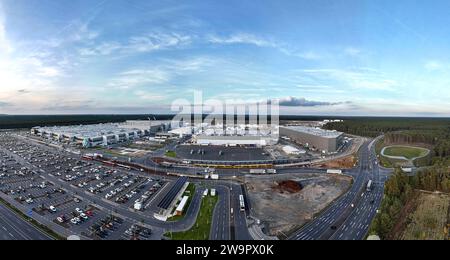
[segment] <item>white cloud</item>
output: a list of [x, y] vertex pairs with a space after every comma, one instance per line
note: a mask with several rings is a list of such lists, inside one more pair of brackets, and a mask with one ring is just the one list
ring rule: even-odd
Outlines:
[[131, 70], [120, 73], [118, 77], [113, 80], [107, 85], [114, 88], [125, 89], [130, 89], [135, 87], [152, 85], [159, 84], [167, 83], [170, 79], [170, 75], [165, 71], [158, 69], [146, 69], [148, 70], [140, 69]]
[[5, 20], [5, 15], [4, 15], [2, 3], [0, 1], [0, 55], [2, 55], [2, 53], [9, 53], [13, 51], [13, 48], [9, 42], [6, 35]]
[[396, 80], [388, 78], [380, 72], [372, 69], [358, 69], [354, 70], [332, 69], [308, 69], [306, 70], [302, 70], [302, 72], [311, 75], [315, 77], [317, 81], [336, 81], [333, 83], [341, 83], [346, 86], [356, 89], [377, 90], [394, 91], [399, 84]]
[[115, 42], [104, 42], [96, 46], [92, 47], [88, 47], [79, 49], [79, 54], [83, 56], [105, 55], [109, 55], [116, 52], [122, 54], [128, 54], [143, 53], [172, 48], [176, 48], [189, 45], [191, 42], [191, 36], [175, 33], [151, 33], [146, 35], [140, 36], [136, 36], [129, 38], [127, 42], [123, 43]]
[[146, 101], [158, 101], [160, 102], [166, 99], [167, 97], [167, 96], [160, 93], [150, 92], [151, 91], [146, 91], [138, 90], [140, 91], [135, 91], [134, 94], [140, 98]]
[[433, 71], [439, 70], [443, 68], [443, 64], [441, 62], [433, 60], [429, 61], [427, 61], [424, 66], [426, 70]]
[[347, 47], [344, 51], [345, 54], [349, 56], [358, 56], [363, 52], [360, 49], [352, 47]]
[[221, 37], [213, 35], [212, 35], [208, 37], [208, 41], [211, 43], [222, 44], [248, 44], [255, 45], [261, 47], [276, 47], [277, 45], [275, 43], [257, 36], [251, 34], [245, 33], [237, 33], [231, 35], [227, 37]]

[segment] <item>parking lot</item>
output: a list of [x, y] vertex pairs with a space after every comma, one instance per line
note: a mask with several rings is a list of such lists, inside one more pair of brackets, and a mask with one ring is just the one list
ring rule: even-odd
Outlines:
[[251, 147], [236, 147], [214, 146], [185, 145], [178, 145], [175, 150], [178, 158], [185, 159], [194, 160], [217, 161], [249, 161], [268, 160], [272, 159], [270, 155], [261, 148]]
[[[161, 237], [154, 236], [151, 227], [140, 224], [141, 219], [123, 219], [115, 215], [115, 205], [132, 210], [136, 201], [140, 201], [143, 205], [141, 211], [151, 214], [149, 210], [152, 200], [169, 181], [161, 178], [146, 177], [123, 170], [111, 168], [92, 161], [84, 161], [74, 155], [61, 151], [54, 151], [49, 147], [38, 146], [0, 132], [0, 191], [18, 203], [30, 209], [31, 214], [37, 214], [46, 219], [50, 224], [59, 226], [91, 239], [125, 239], [134, 240], [157, 239]], [[110, 209], [99, 209], [94, 203], [100, 200], [110, 202]], [[50, 180], [46, 176], [55, 177]], [[76, 192], [69, 191], [76, 188]]]

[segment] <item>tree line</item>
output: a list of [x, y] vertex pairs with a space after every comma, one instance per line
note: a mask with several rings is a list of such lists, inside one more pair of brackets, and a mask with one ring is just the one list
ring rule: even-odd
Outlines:
[[422, 143], [432, 146], [432, 155], [435, 161], [440, 158], [450, 157], [450, 119], [428, 118], [404, 118], [400, 119], [390, 118], [367, 118], [365, 119], [351, 119], [340, 122], [332, 122], [325, 125], [325, 129], [332, 129], [356, 135], [370, 137], [375, 137], [384, 134], [385, 136], [384, 143], [389, 144], [401, 143], [412, 144]]
[[448, 167], [442, 164], [442, 162], [438, 162], [435, 166], [421, 170], [415, 176], [408, 176], [400, 169], [396, 169], [394, 174], [385, 184], [384, 198], [381, 204], [379, 214], [377, 214], [372, 223], [369, 233], [378, 235], [382, 239], [391, 239], [393, 234], [391, 234], [392, 229], [399, 220], [400, 214], [404, 206], [417, 195], [416, 190], [437, 191], [448, 193], [450, 193], [450, 172]]

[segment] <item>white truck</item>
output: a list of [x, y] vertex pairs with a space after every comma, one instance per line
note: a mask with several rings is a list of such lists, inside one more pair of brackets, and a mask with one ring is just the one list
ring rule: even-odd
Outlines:
[[342, 170], [336, 169], [328, 169], [327, 172], [329, 174], [342, 174], [343, 173]]
[[265, 171], [269, 174], [276, 174], [277, 172], [277, 170], [275, 169], [268, 169]]
[[211, 175], [211, 179], [216, 180], [220, 179], [219, 178], [219, 175], [217, 174], [211, 174], [210, 177]]
[[135, 201], [134, 208], [134, 209], [139, 211], [142, 210], [143, 205], [142, 202], [138, 201], [136, 203]]
[[266, 174], [266, 169], [250, 169], [250, 174]]

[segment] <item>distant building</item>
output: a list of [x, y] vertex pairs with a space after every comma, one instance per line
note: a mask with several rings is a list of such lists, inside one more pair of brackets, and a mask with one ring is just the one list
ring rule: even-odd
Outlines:
[[123, 127], [123, 124], [110, 123], [108, 124], [80, 125], [76, 126], [65, 126], [43, 127], [36, 127], [32, 128], [31, 133], [52, 140], [63, 143], [79, 145], [87, 148], [115, 144], [142, 137], [148, 134], [148, 130], [147, 132], [140, 129], [129, 127]]
[[278, 138], [273, 137], [269, 136], [217, 136], [201, 135], [195, 136], [196, 144], [203, 145], [231, 146], [244, 145], [264, 146], [276, 144], [278, 142]]
[[323, 151], [327, 153], [331, 153], [336, 152], [344, 140], [342, 132], [326, 130], [318, 128], [301, 126], [286, 126], [284, 127], [280, 126], [280, 135], [285, 136], [298, 143], [317, 150]]
[[176, 122], [169, 120], [129, 120], [122, 124], [121, 123], [121, 127], [128, 129], [139, 129], [143, 131], [147, 132], [150, 134], [155, 134], [159, 132], [167, 132], [171, 130], [172, 129], [176, 129], [180, 127], [181, 126], [181, 122]]

